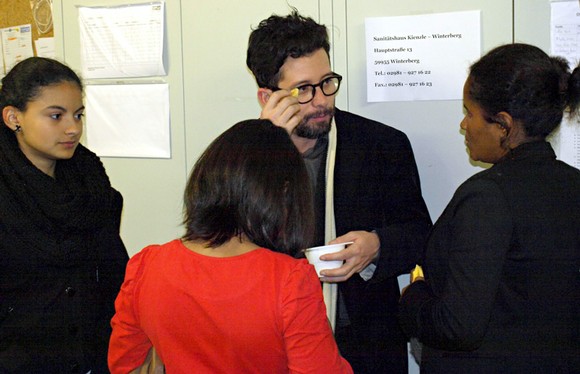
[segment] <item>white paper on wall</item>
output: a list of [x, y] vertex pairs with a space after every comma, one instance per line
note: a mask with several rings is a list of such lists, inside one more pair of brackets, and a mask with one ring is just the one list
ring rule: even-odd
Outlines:
[[127, 84], [105, 85], [86, 85], [86, 135], [88, 148], [100, 156], [121, 157], [165, 158], [171, 158], [170, 136], [169, 86], [165, 83], [159, 84]]
[[[556, 2], [551, 3], [551, 54], [555, 56], [560, 56], [565, 58], [568, 62], [571, 69], [574, 69], [580, 63], [580, 2], [576, 0], [572, 1]], [[559, 133], [555, 135], [559, 150], [558, 158], [567, 163], [575, 167], [580, 169], [580, 122], [577, 120], [571, 120], [566, 114], [558, 130]]]
[[26, 25], [15, 26], [2, 29], [0, 31], [2, 42], [2, 51], [6, 73], [15, 65], [22, 60], [34, 56], [32, 44], [32, 29], [30, 24], [24, 24]]
[[459, 12], [407, 16], [366, 18], [365, 22], [367, 61], [367, 102], [429, 100], [454, 100], [462, 98], [462, 88], [468, 72], [468, 67], [481, 56], [481, 38], [480, 11]]
[[156, 2], [155, 3], [139, 4], [114, 7], [78, 7], [81, 47], [81, 61], [83, 78], [88, 79], [162, 76], [167, 74], [163, 63], [164, 31], [164, 2]]

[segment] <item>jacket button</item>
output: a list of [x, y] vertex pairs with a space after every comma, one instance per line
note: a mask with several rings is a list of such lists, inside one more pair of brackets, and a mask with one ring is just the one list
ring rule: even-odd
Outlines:
[[75, 295], [76, 291], [75, 289], [71, 287], [67, 287], [65, 290], [66, 294], [70, 297], [73, 297]]

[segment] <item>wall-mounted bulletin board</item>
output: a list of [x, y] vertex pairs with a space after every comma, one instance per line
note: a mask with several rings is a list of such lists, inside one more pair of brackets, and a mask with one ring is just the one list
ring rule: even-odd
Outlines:
[[0, 77], [4, 76], [6, 72], [16, 63], [21, 60], [31, 56], [35, 56], [54, 57], [54, 36], [52, 18], [52, 0], [0, 0], [0, 49], [1, 53], [0, 66]]

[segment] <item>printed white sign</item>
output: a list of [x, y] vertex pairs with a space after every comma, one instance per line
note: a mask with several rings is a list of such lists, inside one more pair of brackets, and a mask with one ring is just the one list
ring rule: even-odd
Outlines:
[[367, 57], [367, 102], [391, 101], [434, 100], [453, 100], [462, 98], [462, 88], [468, 72], [468, 67], [481, 56], [480, 11], [459, 12], [409, 16], [367, 18], [365, 22]]

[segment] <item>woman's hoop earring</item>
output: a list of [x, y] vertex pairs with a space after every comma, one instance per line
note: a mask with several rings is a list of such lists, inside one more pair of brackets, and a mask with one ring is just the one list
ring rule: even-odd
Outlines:
[[20, 132], [21, 131], [21, 127], [20, 125], [16, 125], [14, 131], [16, 133]]

